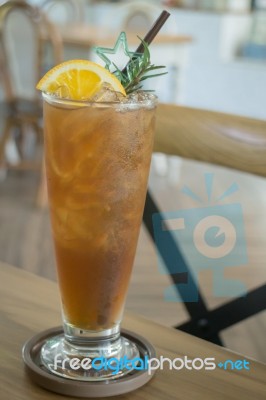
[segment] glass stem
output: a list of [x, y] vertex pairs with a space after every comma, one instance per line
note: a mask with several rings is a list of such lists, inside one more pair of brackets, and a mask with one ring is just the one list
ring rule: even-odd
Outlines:
[[92, 357], [119, 357], [121, 350], [122, 345], [120, 335], [120, 324], [118, 324], [113, 327], [112, 328], [100, 331], [91, 331], [78, 328], [64, 321], [64, 327], [65, 345], [68, 349], [69, 352], [72, 348], [72, 353], [75, 349], [86, 353]]

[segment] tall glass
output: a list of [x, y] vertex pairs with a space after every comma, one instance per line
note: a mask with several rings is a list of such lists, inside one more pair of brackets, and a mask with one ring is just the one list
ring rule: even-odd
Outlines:
[[110, 378], [130, 372], [129, 368], [120, 370], [116, 375], [109, 369], [96, 369], [72, 368], [69, 361], [62, 363], [64, 359], [78, 358], [81, 362], [84, 358], [94, 359], [99, 357], [120, 359], [126, 356], [128, 360], [138, 357], [138, 350], [135, 344], [120, 335], [120, 326], [140, 228], [145, 200], [153, 143], [155, 119], [156, 97], [147, 94], [143, 100], [135, 100], [127, 103], [111, 102], [92, 102], [62, 100], [43, 93], [44, 108], [45, 154], [49, 204], [63, 314], [64, 334], [46, 342], [41, 353], [42, 360], [47, 367], [56, 374], [74, 379], [94, 380]]

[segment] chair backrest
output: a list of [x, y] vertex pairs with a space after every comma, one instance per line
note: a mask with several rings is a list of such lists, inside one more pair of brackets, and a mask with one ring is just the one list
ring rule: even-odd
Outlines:
[[17, 99], [27, 99], [31, 100], [38, 97], [35, 87], [42, 74], [42, 62], [44, 43], [44, 36], [47, 41], [52, 42], [53, 52], [54, 65], [62, 60], [62, 45], [60, 36], [54, 25], [49, 22], [44, 14], [37, 8], [23, 1], [11, 1], [1, 2], [0, 7], [0, 59], [4, 88], [7, 101], [11, 102]]
[[259, 120], [227, 114], [167, 104], [160, 104], [158, 108], [154, 151], [160, 152], [224, 166], [246, 172], [262, 176], [266, 176], [266, 121]]
[[73, 22], [78, 22], [83, 21], [84, 15], [84, 5], [82, 0], [44, 0], [40, 6], [43, 11], [47, 14], [50, 20], [57, 24], [65, 24]]
[[133, 1], [123, 6], [124, 10], [124, 16], [122, 24], [122, 29], [126, 31], [141, 32], [146, 32], [150, 28], [153, 23], [155, 19], [159, 14], [160, 8], [154, 5], [148, 3], [137, 1]]

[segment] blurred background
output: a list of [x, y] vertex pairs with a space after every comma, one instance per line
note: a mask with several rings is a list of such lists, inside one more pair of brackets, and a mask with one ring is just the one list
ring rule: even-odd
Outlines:
[[[29, 4], [44, 12], [49, 24], [44, 22], [36, 10], [32, 13], [33, 23], [28, 29], [28, 19], [19, 12], [10, 21], [5, 34], [3, 29], [5, 16], [4, 8], [0, 9], [0, 35], [1, 39], [0, 68], [0, 260], [49, 278], [56, 280], [52, 242], [42, 169], [42, 125], [40, 97], [34, 88], [38, 78], [58, 61], [76, 58], [84, 58], [101, 62], [92, 50], [93, 46], [113, 47], [120, 31], [125, 30], [128, 34], [130, 47], [133, 51], [138, 45], [137, 35], [145, 34], [163, 9], [167, 9], [171, 16], [150, 48], [153, 63], [166, 65], [169, 74], [150, 81], [150, 88], [155, 89], [160, 101], [204, 110], [220, 112], [257, 119], [259, 123], [266, 119], [266, 0], [185, 0], [151, 1], [29, 0]], [[242, 204], [246, 227], [249, 264], [243, 271], [243, 278], [250, 289], [258, 286], [265, 281], [265, 255], [266, 185], [265, 178], [233, 171], [207, 164], [158, 154], [153, 157], [149, 187], [163, 210], [194, 207], [181, 192], [183, 185], [203, 188], [203, 176], [206, 172], [215, 174], [217, 194], [223, 192], [233, 181], [238, 183], [241, 192], [232, 199]], [[172, 325], [183, 322], [187, 319], [186, 311], [180, 302], [166, 303], [163, 296], [164, 290], [170, 283], [169, 276], [159, 274], [156, 251], [146, 231], [142, 229], [126, 308], [167, 325]], [[262, 361], [266, 361], [265, 344], [265, 313], [261, 313], [224, 331], [222, 338], [227, 346]], [[200, 283], [211, 309], [227, 299], [214, 298], [209, 275], [205, 273], [200, 276]]]
[[[161, 45], [151, 45], [153, 63], [163, 63], [168, 67], [169, 75], [159, 79], [156, 89], [162, 101], [173, 102], [193, 107], [202, 108], [249, 116], [262, 119], [266, 117], [266, 93], [265, 89], [266, 83], [266, 0], [175, 0], [161, 1], [157, 0], [135, 1], [106, 1], [76, 0], [76, 15], [72, 10], [69, 15], [63, 2], [57, 1], [31, 0], [30, 3], [43, 7], [54, 22], [59, 25], [70, 24], [90, 24], [102, 28], [102, 36], [106, 30], [112, 32], [113, 36], [124, 29], [142, 32], [154, 21], [162, 8], [167, 8], [172, 14], [162, 32], [175, 36], [187, 36], [192, 41], [175, 43], [172, 36]], [[64, 59], [83, 57], [93, 57], [85, 46], [72, 45], [64, 43]], [[100, 42], [98, 32], [96, 43]], [[48, 3], [54, 3], [53, 7]]]

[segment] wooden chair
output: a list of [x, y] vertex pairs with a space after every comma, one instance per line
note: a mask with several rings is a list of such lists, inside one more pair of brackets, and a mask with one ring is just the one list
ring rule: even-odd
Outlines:
[[[266, 122], [248, 118], [167, 104], [161, 104], [158, 108], [154, 151], [160, 152], [170, 155], [177, 155], [182, 157], [219, 165], [266, 177]], [[190, 318], [187, 322], [175, 327], [194, 335], [218, 344], [223, 344], [218, 334], [222, 330], [266, 309], [266, 284], [247, 293], [245, 297], [236, 298], [214, 309], [209, 310], [199, 287], [198, 290], [198, 302], [187, 302], [181, 288], [182, 284], [190, 282], [191, 287], [197, 288], [195, 280], [173, 235], [169, 234], [168, 239], [175, 250], [176, 269], [173, 273], [173, 267], [169, 261], [169, 257], [162, 250], [158, 249], [174, 285], [185, 306]], [[156, 243], [152, 220], [152, 216], [160, 212], [150, 193], [148, 191], [145, 207], [143, 220], [152, 239]]]
[[[62, 45], [60, 35], [55, 27], [38, 8], [32, 6], [26, 2], [22, 1], [10, 1], [0, 2], [0, 68], [4, 90], [5, 99], [2, 105], [2, 116], [5, 120], [3, 131], [0, 137], [0, 164], [8, 168], [17, 168], [21, 169], [36, 168], [42, 168], [41, 156], [38, 161], [27, 158], [24, 150], [25, 139], [30, 133], [36, 136], [37, 142], [42, 141], [42, 109], [41, 98], [35, 88], [36, 84], [43, 74], [42, 67], [42, 60], [44, 43], [43, 36], [45, 34], [46, 39], [51, 43], [53, 50], [54, 65], [62, 60]], [[18, 152], [19, 162], [12, 166], [6, 157], [6, 147], [8, 140], [16, 140]], [[37, 198], [37, 203], [41, 204], [44, 200], [45, 194], [44, 175], [43, 172]]]

